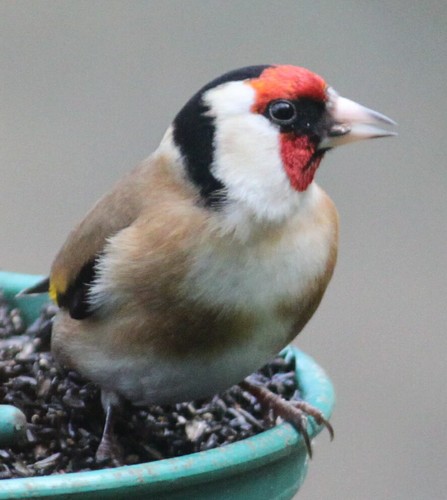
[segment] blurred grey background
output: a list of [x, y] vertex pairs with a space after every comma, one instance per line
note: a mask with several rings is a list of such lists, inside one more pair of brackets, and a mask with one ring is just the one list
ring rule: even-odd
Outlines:
[[287, 63], [305, 66], [319, 73], [343, 95], [382, 112], [399, 122], [399, 138], [355, 144], [328, 154], [318, 174], [318, 181], [336, 201], [341, 217], [340, 256], [334, 279], [318, 312], [296, 343], [320, 362], [332, 377], [338, 396], [333, 422], [337, 436], [332, 444], [324, 432], [316, 439], [314, 459], [300, 499], [441, 499], [447, 496], [446, 436], [445, 425], [447, 414], [446, 249], [447, 183], [446, 158], [447, 4], [444, 0], [423, 2], [398, 0], [379, 2], [363, 0], [225, 1], [4, 1], [0, 2], [0, 266], [5, 270], [46, 274], [54, 255], [70, 228], [119, 177], [154, 149], [178, 109], [201, 85], [225, 71], [245, 65], [265, 63]]

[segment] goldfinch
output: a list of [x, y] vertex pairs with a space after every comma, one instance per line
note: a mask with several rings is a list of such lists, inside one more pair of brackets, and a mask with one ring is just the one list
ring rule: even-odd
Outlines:
[[[179, 111], [155, 152], [102, 197], [69, 236], [52, 265], [49, 284], [50, 296], [60, 307], [53, 324], [52, 351], [62, 364], [75, 369], [100, 386], [107, 415], [104, 435], [96, 456], [102, 460], [112, 454], [112, 410], [122, 397], [141, 405], [173, 403], [209, 396], [240, 382], [263, 399], [258, 389], [246, 378], [295, 338], [315, 312], [331, 279], [337, 255], [338, 214], [332, 200], [313, 180], [324, 154], [333, 147], [358, 140], [395, 134], [380, 125], [395, 124], [391, 119], [338, 95], [321, 77], [304, 68], [287, 65], [249, 66], [229, 72], [205, 85]], [[304, 406], [297, 409], [301, 417], [308, 413], [329, 426], [319, 413]]]

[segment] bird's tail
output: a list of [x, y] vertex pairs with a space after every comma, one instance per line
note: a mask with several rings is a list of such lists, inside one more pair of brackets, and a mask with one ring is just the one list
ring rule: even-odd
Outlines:
[[49, 277], [45, 277], [45, 278], [39, 281], [33, 285], [20, 291], [16, 296], [17, 297], [21, 297], [27, 295], [35, 295], [39, 294], [48, 293], [49, 289]]

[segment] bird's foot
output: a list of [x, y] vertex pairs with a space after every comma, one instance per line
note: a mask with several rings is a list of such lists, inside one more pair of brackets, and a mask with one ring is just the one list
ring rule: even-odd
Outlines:
[[114, 427], [116, 410], [120, 403], [120, 401], [115, 394], [102, 391], [101, 396], [102, 403], [106, 413], [105, 423], [102, 437], [95, 456], [98, 463], [110, 463], [115, 466], [119, 466], [123, 465], [123, 451], [114, 432]]
[[254, 395], [263, 407], [273, 411], [276, 417], [280, 417], [294, 426], [302, 435], [310, 458], [312, 457], [312, 448], [310, 438], [307, 430], [308, 418], [310, 415], [318, 425], [322, 425], [326, 427], [332, 440], [334, 436], [334, 431], [332, 426], [320, 411], [311, 405], [302, 400], [297, 400], [287, 401], [264, 387], [252, 382], [248, 379], [245, 380], [239, 384], [242, 389], [247, 391]]
[[124, 464], [123, 459], [123, 453], [122, 449], [117, 440], [115, 434], [107, 435], [103, 433], [102, 437], [95, 456], [97, 463], [102, 464], [108, 463], [114, 466], [120, 466]]

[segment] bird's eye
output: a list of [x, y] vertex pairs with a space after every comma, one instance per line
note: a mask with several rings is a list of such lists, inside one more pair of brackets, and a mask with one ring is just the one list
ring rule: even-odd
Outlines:
[[272, 121], [280, 125], [289, 125], [293, 123], [296, 119], [297, 115], [297, 111], [295, 105], [291, 102], [287, 100], [277, 100], [270, 103], [268, 110], [269, 115]]

